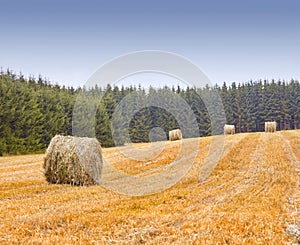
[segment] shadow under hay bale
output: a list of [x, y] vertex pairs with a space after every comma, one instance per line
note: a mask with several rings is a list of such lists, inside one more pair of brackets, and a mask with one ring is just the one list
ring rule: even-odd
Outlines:
[[86, 185], [90, 185], [99, 184], [101, 176], [103, 163], [101, 147], [100, 143], [94, 138], [77, 137], [69, 136], [56, 135], [51, 141], [46, 151], [46, 154], [44, 158], [44, 166], [46, 180], [50, 183], [59, 184]]

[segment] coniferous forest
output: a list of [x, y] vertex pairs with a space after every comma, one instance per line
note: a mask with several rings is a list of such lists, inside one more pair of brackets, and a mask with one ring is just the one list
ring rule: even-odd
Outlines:
[[[17, 75], [9, 71], [0, 73], [0, 155], [34, 152], [41, 152], [46, 149], [52, 137], [57, 134], [72, 135], [72, 118], [75, 101], [79, 93], [84, 92], [96, 98], [102, 96], [101, 102], [97, 106], [97, 112], [95, 118], [95, 134], [102, 146], [107, 147], [116, 145], [112, 137], [111, 124], [113, 114], [120, 101], [127, 95], [134, 92], [142, 99], [150, 95], [160, 95], [173, 93], [178, 95], [186, 101], [192, 110], [197, 121], [200, 136], [211, 136], [211, 123], [208, 111], [199, 94], [209, 97], [212, 92], [218, 92], [222, 100], [225, 111], [226, 123], [236, 125], [236, 133], [263, 131], [265, 121], [277, 121], [277, 130], [295, 129], [300, 128], [300, 82], [295, 80], [287, 81], [253, 81], [242, 83], [225, 83], [221, 86], [217, 85], [213, 87], [197, 88], [182, 88], [178, 87], [151, 88], [147, 90], [141, 87], [113, 87], [108, 85], [104, 88], [95, 87], [90, 89], [66, 87], [52, 84], [41, 78], [25, 78], [21, 75]], [[166, 133], [167, 138], [168, 131], [179, 127], [178, 123], [171, 113], [159, 107], [150, 107], [139, 110], [130, 120], [129, 127], [130, 142], [149, 142], [149, 131], [154, 127], [161, 127]], [[186, 138], [195, 136], [187, 132], [182, 136]], [[223, 132], [223, 123], [219, 127], [219, 134]], [[138, 99], [127, 106], [136, 106]], [[84, 118], [86, 111], [79, 111]], [[126, 143], [126, 139], [124, 139], [121, 143]]]

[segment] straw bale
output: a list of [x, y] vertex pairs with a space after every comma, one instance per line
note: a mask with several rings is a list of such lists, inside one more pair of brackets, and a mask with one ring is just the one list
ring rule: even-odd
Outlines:
[[276, 132], [276, 125], [277, 127], [276, 121], [272, 122], [265, 122], [265, 132]]
[[224, 134], [235, 134], [235, 127], [236, 126], [232, 125], [225, 124], [224, 127]]
[[100, 143], [94, 138], [79, 137], [56, 135], [51, 141], [46, 151], [44, 159], [44, 172], [46, 179], [49, 183], [59, 184], [88, 185], [99, 184], [101, 176], [103, 163], [101, 147]]
[[169, 132], [169, 140], [172, 141], [177, 140], [181, 140], [182, 138], [182, 133], [180, 129], [175, 129], [170, 131]]

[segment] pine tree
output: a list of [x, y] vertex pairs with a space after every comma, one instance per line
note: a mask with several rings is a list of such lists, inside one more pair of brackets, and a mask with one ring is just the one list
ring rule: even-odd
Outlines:
[[103, 147], [110, 147], [115, 145], [115, 144], [112, 137], [111, 131], [108, 114], [103, 103], [100, 102], [97, 110], [95, 124], [96, 124], [95, 127], [96, 137]]

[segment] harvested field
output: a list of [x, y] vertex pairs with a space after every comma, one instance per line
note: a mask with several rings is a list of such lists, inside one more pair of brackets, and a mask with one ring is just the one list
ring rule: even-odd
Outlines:
[[[188, 144], [199, 143], [199, 150], [194, 164], [189, 172], [179, 183], [163, 192], [141, 197], [130, 197], [114, 193], [100, 186], [81, 187], [66, 185], [53, 185], [47, 183], [43, 174], [43, 155], [32, 155], [5, 157], [0, 157], [0, 244], [20, 243], [51, 244], [165, 244], [173, 243], [182, 244], [298, 244], [300, 240], [297, 236], [297, 227], [300, 227], [300, 190], [299, 186], [300, 170], [300, 131], [281, 131], [273, 134], [255, 133], [230, 135], [225, 138], [224, 150], [221, 158], [206, 180], [199, 182], [200, 171], [207, 155], [212, 138], [208, 137], [199, 139], [183, 139]], [[165, 170], [167, 165], [178, 157], [181, 141], [167, 142], [160, 154], [147, 161], [126, 158], [125, 153], [134, 149], [123, 147], [121, 152], [116, 148], [103, 149], [103, 156], [115, 168], [128, 174], [145, 175], [155, 174]], [[103, 179], [113, 178], [111, 168], [103, 164]], [[135, 144], [136, 149], [147, 149], [150, 144]], [[292, 234], [291, 227], [296, 230]]]

